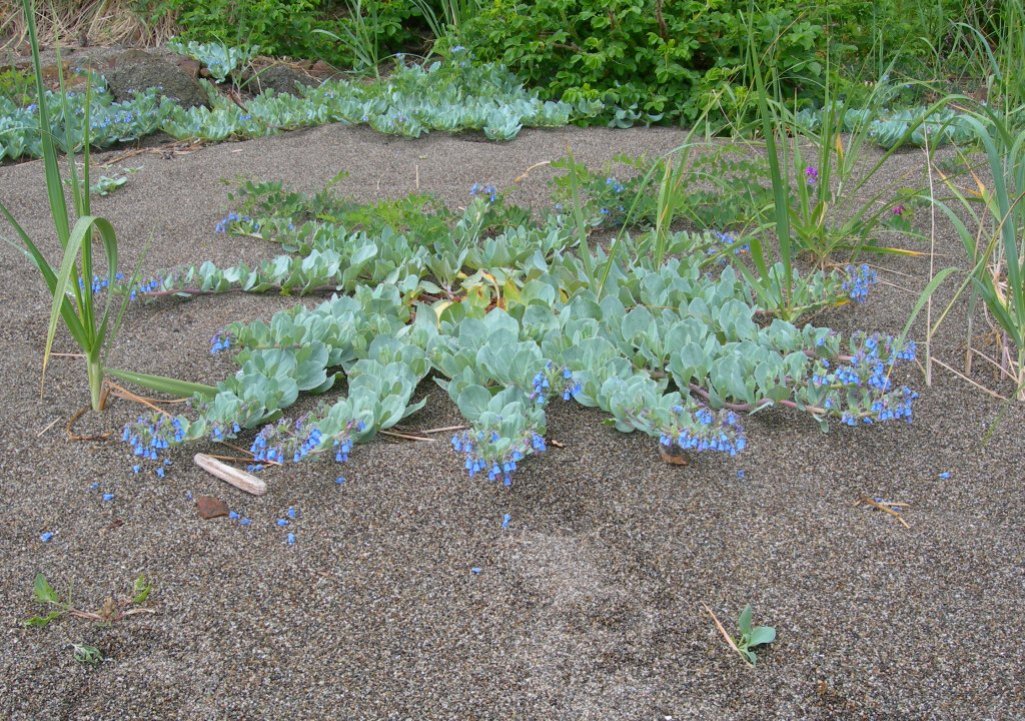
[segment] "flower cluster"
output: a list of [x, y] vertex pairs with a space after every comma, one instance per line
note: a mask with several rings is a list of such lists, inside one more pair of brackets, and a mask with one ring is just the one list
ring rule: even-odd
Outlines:
[[[91, 282], [91, 289], [93, 295], [99, 294], [110, 286], [110, 279], [94, 275]], [[122, 282], [125, 277], [121, 272], [115, 273], [115, 282]], [[80, 277], [78, 280], [80, 290], [84, 290], [85, 284], [84, 279]]]
[[543, 405], [552, 394], [552, 389], [555, 388], [565, 402], [581, 392], [581, 384], [577, 381], [569, 368], [556, 369], [552, 361], [547, 361], [545, 367], [534, 376], [532, 383], [532, 390], [529, 396], [530, 400]]
[[[891, 378], [892, 369], [897, 363], [915, 360], [916, 346], [912, 340], [898, 346], [893, 336], [859, 333], [851, 337], [857, 351], [834, 367], [825, 358], [819, 361], [811, 376], [812, 387], [827, 389], [828, 393], [819, 401], [825, 411], [839, 412], [842, 423], [851, 426], [898, 420], [912, 421], [912, 403], [919, 395], [907, 387], [894, 388]], [[846, 408], [840, 411], [841, 403], [846, 403]]]
[[866, 264], [863, 264], [856, 269], [852, 266], [848, 265], [845, 270], [848, 276], [842, 285], [843, 291], [848, 294], [849, 298], [856, 303], [863, 303], [867, 299], [870, 287], [878, 282], [878, 276], [876, 272]]
[[[285, 517], [277, 519], [276, 524], [279, 528], [287, 528], [300, 517], [300, 513], [296, 507], [290, 506], [287, 511]], [[286, 533], [285, 542], [288, 545], [294, 545], [296, 541], [296, 536], [293, 530]]]
[[120, 132], [114, 134], [126, 134], [131, 135], [137, 132], [134, 127], [136, 123], [137, 119], [136, 115], [128, 110], [120, 110], [115, 112], [102, 114], [99, 120], [95, 119], [91, 121], [90, 126], [93, 131], [109, 130], [113, 129]]
[[139, 294], [144, 294], [156, 292], [160, 289], [160, 281], [155, 278], [152, 278], [141, 282], [129, 292], [129, 299], [135, 301]]
[[726, 253], [731, 250], [733, 255], [740, 255], [750, 252], [750, 247], [748, 243], [737, 245], [737, 238], [730, 233], [716, 231], [715, 236], [720, 245], [710, 245], [705, 251], [707, 255], [719, 257], [719, 262], [724, 265], [728, 262], [727, 260]]
[[336, 462], [341, 463], [347, 462], [348, 458], [353, 446], [352, 435], [352, 431], [362, 432], [366, 430], [366, 424], [361, 420], [359, 421], [349, 421], [346, 425], [345, 429], [334, 437], [332, 444], [333, 449], [335, 453], [334, 457]]
[[489, 481], [496, 481], [501, 477], [505, 486], [511, 485], [511, 473], [517, 469], [519, 463], [529, 454], [544, 452], [547, 447], [543, 436], [533, 431], [526, 432], [522, 438], [514, 440], [506, 449], [500, 451], [501, 439], [498, 433], [479, 430], [471, 430], [453, 436], [451, 442], [454, 450], [465, 455], [464, 466], [470, 476], [486, 472]]
[[234, 212], [230, 212], [227, 216], [221, 219], [215, 226], [215, 232], [219, 234], [225, 234], [230, 230], [234, 230], [236, 225], [246, 225], [250, 231], [254, 232], [259, 230], [260, 224], [249, 216], [244, 216]]
[[487, 195], [489, 203], [494, 203], [498, 197], [498, 190], [493, 184], [489, 184], [482, 186], [478, 183], [474, 183], [470, 190], [470, 196], [475, 197], [479, 194]]
[[251, 519], [247, 517], [243, 516], [234, 510], [230, 510], [228, 516], [229, 520], [237, 521], [241, 527], [249, 527], [252, 523]]
[[613, 193], [618, 194], [622, 193], [625, 189], [622, 183], [621, 183], [614, 177], [606, 177], [605, 183], [606, 187], [610, 189]]
[[240, 432], [240, 425], [236, 422], [232, 423], [230, 431], [226, 428], [225, 424], [219, 421], [215, 421], [212, 425], [210, 433], [210, 439], [215, 442], [222, 442], [228, 438], [233, 437]]
[[805, 168], [805, 175], [806, 181], [809, 186], [814, 186], [818, 182], [819, 178], [819, 174], [817, 168], [814, 166], [810, 165]]
[[716, 451], [726, 453], [732, 457], [746, 447], [746, 438], [736, 413], [726, 410], [715, 412], [706, 407], [700, 407], [691, 414], [683, 406], [674, 406], [671, 424], [660, 431], [660, 443], [666, 447], [676, 446], [684, 451]]
[[[289, 460], [295, 464], [327, 447], [327, 440], [319, 427], [314, 423], [308, 423], [308, 416], [303, 416], [293, 421], [282, 419], [276, 423], [268, 424], [258, 433], [251, 446], [250, 451], [257, 464], [268, 463], [282, 464]], [[362, 421], [350, 421], [342, 431], [330, 440], [335, 459], [339, 463], [347, 461], [353, 446], [352, 431], [363, 432], [366, 424]]]
[[[130, 444], [134, 455], [142, 459], [159, 463], [154, 470], [158, 477], [163, 478], [170, 463], [170, 458], [161, 458], [161, 452], [168, 449], [172, 445], [179, 445], [185, 441], [185, 429], [180, 419], [163, 413], [155, 412], [147, 416], [140, 416], [135, 423], [130, 423], [125, 426], [122, 433], [122, 441]], [[132, 469], [135, 474], [141, 472], [141, 466], [137, 464]]]
[[229, 350], [231, 347], [234, 337], [230, 332], [220, 331], [215, 334], [211, 340], [211, 346], [210, 351], [211, 355], [216, 355], [221, 352]]

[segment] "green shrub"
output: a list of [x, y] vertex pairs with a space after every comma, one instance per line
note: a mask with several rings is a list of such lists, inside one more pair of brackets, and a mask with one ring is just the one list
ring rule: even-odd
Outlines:
[[[142, 11], [153, 20], [169, 16], [175, 16], [181, 29], [179, 36], [184, 39], [205, 42], [217, 41], [237, 45], [259, 45], [264, 54], [309, 59], [323, 59], [344, 68], [353, 65], [353, 56], [345, 47], [314, 30], [319, 29], [337, 32], [345, 25], [353, 22], [348, 16], [348, 7], [343, 0], [202, 0], [195, 2], [188, 0], [145, 0]], [[371, 29], [377, 36], [379, 44], [388, 53], [419, 48], [422, 43], [419, 18], [414, 4], [398, 0], [374, 0], [364, 4], [364, 21], [372, 16], [374, 24]]]
[[21, 108], [31, 103], [35, 89], [33, 75], [13, 68], [8, 68], [0, 73], [0, 98], [6, 98]]
[[[665, 0], [541, 0], [530, 4], [513, 0], [495, 0], [493, 5], [466, 24], [462, 39], [482, 60], [499, 60], [529, 83], [543, 88], [548, 97], [572, 100], [601, 99], [625, 112], [619, 120], [641, 120], [664, 115], [667, 120], [695, 120], [722, 84], [742, 83], [748, 44], [748, 1]], [[824, 11], [817, 4], [812, 11], [782, 0], [771, 0], [757, 6], [752, 17], [759, 44], [772, 45], [770, 62], [782, 68], [792, 87], [799, 87], [801, 79], [820, 76], [823, 65], [817, 51], [825, 45]]]

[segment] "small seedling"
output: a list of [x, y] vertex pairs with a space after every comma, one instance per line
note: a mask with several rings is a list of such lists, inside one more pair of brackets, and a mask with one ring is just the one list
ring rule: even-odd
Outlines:
[[752, 608], [748, 603], [743, 610], [738, 618], [737, 624], [740, 635], [735, 639], [728, 633], [713, 611], [706, 604], [705, 609], [713, 620], [729, 646], [741, 656], [750, 666], [756, 666], [757, 656], [751, 649], [760, 645], [772, 643], [776, 637], [776, 632], [773, 627], [763, 626], [752, 626]]
[[139, 575], [133, 583], [133, 592], [132, 603], [136, 605], [141, 605], [147, 600], [152, 590], [152, 584], [146, 579], [144, 575]]
[[96, 647], [84, 644], [72, 644], [73, 656], [75, 661], [84, 665], [98, 665], [103, 659], [102, 652]]
[[[140, 605], [146, 601], [152, 589], [152, 585], [141, 575], [133, 582], [132, 596], [117, 598], [109, 596], [98, 611], [86, 611], [75, 607], [72, 601], [70, 588], [62, 598], [41, 572], [36, 577], [34, 583], [34, 595], [37, 602], [50, 609], [45, 615], [29, 617], [24, 624], [33, 627], [44, 627], [63, 616], [68, 615], [109, 624], [129, 616], [144, 613], [154, 613], [153, 609], [131, 607]], [[76, 647], [76, 661], [78, 651]]]
[[102, 196], [106, 196], [125, 185], [128, 181], [130, 175], [142, 169], [141, 167], [131, 167], [116, 171], [112, 176], [101, 175], [89, 188], [91, 194]]
[[757, 657], [751, 649], [756, 646], [772, 643], [776, 637], [776, 632], [773, 627], [763, 626], [752, 626], [752, 608], [748, 603], [743, 610], [738, 618], [738, 628], [741, 634], [735, 641], [738, 652], [745, 660], [753, 666], [756, 664]]

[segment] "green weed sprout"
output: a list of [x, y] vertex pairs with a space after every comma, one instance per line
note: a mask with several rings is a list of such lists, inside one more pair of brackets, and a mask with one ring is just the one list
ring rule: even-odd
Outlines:
[[79, 663], [85, 665], [97, 665], [103, 661], [103, 656], [100, 650], [94, 646], [74, 643], [72, 646], [74, 660]]
[[735, 638], [728, 633], [713, 611], [706, 604], [704, 607], [729, 646], [735, 651], [751, 666], [756, 666], [757, 656], [751, 649], [757, 646], [768, 644], [774, 642], [776, 638], [776, 632], [773, 627], [752, 625], [752, 608], [748, 603], [739, 615], [737, 623], [739, 636]]
[[70, 587], [62, 597], [51, 585], [43, 573], [38, 573], [34, 580], [33, 589], [35, 600], [49, 610], [45, 615], [32, 616], [24, 621], [25, 626], [41, 628], [66, 615], [109, 624], [127, 617], [144, 613], [154, 613], [153, 609], [139, 607], [147, 600], [152, 590], [152, 585], [142, 574], [134, 580], [131, 596], [116, 599], [112, 596], [108, 597], [98, 611], [87, 611], [76, 607], [73, 602]]
[[[42, 251], [4, 205], [0, 203], [0, 214], [13, 226], [23, 245], [18, 246], [41, 273], [53, 298], [43, 359], [42, 382], [49, 361], [58, 323], [60, 319], [85, 356], [92, 409], [102, 410], [105, 372], [116, 373], [105, 368], [106, 349], [126, 307], [126, 295], [115, 318], [113, 294], [107, 293], [104, 301], [99, 298], [99, 289], [93, 282], [95, 274], [93, 242], [99, 241], [106, 263], [107, 283], [117, 278], [118, 246], [113, 226], [106, 219], [91, 215], [89, 193], [90, 137], [90, 84], [86, 85], [86, 98], [83, 121], [83, 166], [81, 179], [74, 162], [69, 162], [70, 175], [69, 182], [77, 222], [72, 225], [69, 216], [42, 76], [33, 0], [22, 0], [32, 52], [38, 108], [40, 133], [48, 200], [56, 234], [62, 250], [60, 266], [52, 266]], [[154, 389], [178, 395], [190, 395], [211, 390], [205, 386], [139, 374], [131, 374], [133, 381]], [[62, 104], [64, 117], [72, 117], [60, 74]], [[66, 147], [72, 148], [70, 124], [65, 124]]]
[[96, 195], [103, 196], [107, 196], [127, 184], [129, 176], [142, 168], [140, 167], [127, 168], [110, 176], [100, 176], [90, 187], [90, 192]]
[[773, 627], [763, 626], [752, 626], [752, 608], [748, 603], [743, 610], [738, 618], [738, 628], [740, 635], [734, 642], [740, 655], [752, 666], [756, 665], [757, 657], [751, 649], [757, 646], [772, 643], [776, 638], [776, 632]]

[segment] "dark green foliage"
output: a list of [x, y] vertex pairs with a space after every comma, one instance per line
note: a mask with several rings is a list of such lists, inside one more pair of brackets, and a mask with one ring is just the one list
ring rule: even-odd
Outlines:
[[814, 3], [807, 6], [776, 0], [752, 5], [745, 0], [610, 0], [541, 0], [531, 3], [497, 0], [466, 26], [463, 40], [483, 60], [499, 60], [531, 84], [544, 87], [547, 97], [574, 100], [583, 98], [602, 99], [628, 114], [620, 123], [663, 116], [668, 120], [695, 120], [715, 97], [730, 87], [744, 88], [750, 23], [758, 47], [769, 48], [766, 61], [782, 69], [787, 83], [795, 90], [822, 75], [828, 6], [869, 5], [861, 2]]
[[[323, 59], [344, 68], [353, 65], [351, 53], [339, 43], [313, 30], [320, 29], [338, 33], [342, 25], [353, 22], [348, 16], [349, 7], [344, 0], [202, 0], [195, 2], [188, 0], [144, 0], [142, 12], [153, 20], [172, 14], [182, 29], [181, 38], [203, 42], [218, 41], [231, 45], [259, 45], [263, 54], [308, 59]], [[423, 44], [423, 23], [413, 4], [404, 0], [374, 0], [363, 5], [364, 21], [371, 21], [384, 55], [405, 50], [418, 51]]]
[[[761, 223], [772, 204], [772, 191], [764, 180], [768, 175], [767, 163], [762, 157], [748, 155], [741, 147], [723, 146], [696, 156], [689, 163], [676, 191], [671, 199], [681, 226], [695, 230], [745, 231]], [[615, 229], [626, 223], [629, 227], [654, 228], [659, 210], [659, 181], [665, 175], [667, 156], [657, 158], [617, 156], [618, 172], [610, 165], [597, 173], [569, 157], [564, 157], [551, 164], [563, 173], [553, 179], [553, 197], [559, 211], [573, 207], [572, 190], [575, 185], [579, 192], [583, 219], [588, 226]]]
[[7, 98], [18, 106], [26, 106], [33, 101], [35, 92], [34, 79], [31, 73], [20, 71], [14, 68], [10, 68], [0, 72], [0, 97]]

